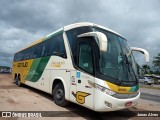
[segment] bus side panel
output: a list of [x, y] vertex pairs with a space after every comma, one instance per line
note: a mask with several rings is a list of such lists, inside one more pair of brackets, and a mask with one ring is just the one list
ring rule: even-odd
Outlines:
[[52, 93], [52, 86], [55, 79], [60, 80], [61, 80], [63, 84], [65, 89], [66, 99], [69, 99], [69, 95], [70, 81], [70, 74], [71, 68], [70, 66], [72, 65], [70, 60], [62, 58], [63, 57], [56, 56], [52, 56], [46, 68], [51, 70], [50, 83], [50, 93]]
[[45, 69], [43, 72], [42, 76], [40, 78], [37, 82], [37, 86], [38, 88], [39, 89], [45, 92], [50, 93], [50, 88], [49, 90], [50, 84], [50, 74], [51, 70]]
[[[69, 90], [70, 86], [70, 72], [66, 72], [66, 70], [51, 70], [51, 83], [53, 83], [55, 79], [56, 81], [57, 79], [62, 81], [65, 91], [65, 99], [68, 100], [69, 100], [69, 92], [70, 88]], [[51, 89], [52, 88], [52, 84], [50, 84]]]
[[12, 79], [14, 80], [16, 73], [18, 77], [18, 73], [20, 75], [20, 79], [23, 84], [25, 84], [25, 79], [29, 72], [31, 66], [33, 62], [33, 59], [29, 60], [22, 61], [14, 62], [13, 61], [12, 70]]
[[[46, 67], [46, 65], [47, 65], [50, 58], [50, 56], [46, 57], [43, 57], [35, 59], [33, 60], [35, 61], [33, 61], [28, 73], [25, 77], [26, 82], [25, 80], [25, 82], [26, 84], [35, 88], [37, 88], [41, 90], [44, 90], [44, 88], [38, 87], [38, 81], [41, 80], [42, 74], [45, 74], [44, 71]], [[48, 74], [50, 74], [49, 72]], [[48, 76], [47, 74], [46, 76]], [[45, 79], [44, 77], [43, 79]]]

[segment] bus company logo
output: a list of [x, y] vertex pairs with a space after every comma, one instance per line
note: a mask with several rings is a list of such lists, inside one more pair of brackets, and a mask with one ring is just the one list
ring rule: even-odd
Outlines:
[[28, 66], [28, 62], [21, 62], [17, 64], [17, 67], [27, 67]]
[[51, 65], [53, 67], [60, 67], [66, 63], [64, 62], [59, 62], [61, 61], [57, 62], [52, 62]]
[[124, 88], [118, 88], [118, 91], [121, 92], [126, 92], [128, 90]]
[[91, 94], [79, 91], [77, 93], [76, 91], [76, 95], [73, 91], [72, 94], [76, 99], [77, 102], [81, 104], [84, 104], [85, 102], [85, 97], [89, 96]]

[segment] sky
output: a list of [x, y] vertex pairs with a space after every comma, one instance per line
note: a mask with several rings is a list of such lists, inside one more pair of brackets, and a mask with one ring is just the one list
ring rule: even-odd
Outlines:
[[[35, 41], [40, 38], [47, 35], [56, 30], [66, 25], [78, 22], [90, 22], [98, 24], [111, 29], [117, 32], [126, 38], [132, 47], [138, 47], [146, 49], [150, 55], [150, 62], [148, 65], [152, 66], [153, 57], [157, 55], [160, 50], [160, 0], [0, 0], [0, 66], [12, 66], [12, 62], [13, 58], [15, 52], [27, 46]], [[135, 53], [135, 58], [140, 65], [145, 64], [145, 60], [143, 55], [139, 53]]]

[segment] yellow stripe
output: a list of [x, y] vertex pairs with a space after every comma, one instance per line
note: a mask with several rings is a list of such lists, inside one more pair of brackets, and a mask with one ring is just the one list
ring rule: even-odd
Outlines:
[[16, 53], [28, 48], [39, 43], [43, 41], [45, 37], [43, 37], [39, 39], [30, 45], [16, 52]]
[[[20, 74], [21, 75], [21, 79], [20, 77], [22, 83], [25, 83], [25, 79], [29, 72], [29, 71], [34, 59], [30, 59], [30, 60], [21, 61], [15, 62], [13, 62], [12, 71], [12, 79], [14, 79], [14, 75], [16, 74]], [[27, 63], [27, 67], [24, 67], [23, 64], [24, 64]], [[22, 64], [23, 65], [18, 65], [18, 64]]]
[[110, 88], [112, 91], [119, 93], [132, 93], [134, 92], [129, 92], [129, 91], [131, 87], [125, 87], [116, 85], [112, 83], [106, 81], [106, 83]]

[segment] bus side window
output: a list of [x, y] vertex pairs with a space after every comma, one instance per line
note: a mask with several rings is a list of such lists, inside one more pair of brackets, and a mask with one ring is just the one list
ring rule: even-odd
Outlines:
[[42, 49], [40, 44], [37, 44], [35, 47], [34, 54], [34, 58], [37, 58], [41, 57]]
[[41, 57], [42, 49], [42, 44], [39, 44], [37, 50], [38, 56], [37, 54], [38, 58]]
[[34, 54], [34, 47], [31, 47], [30, 49], [30, 53], [29, 56], [30, 54], [29, 58], [32, 59]]
[[29, 49], [26, 49], [26, 59], [30, 59], [31, 55], [31, 48], [27, 48]]
[[90, 44], [84, 43], [82, 44], [80, 44], [79, 51], [79, 61], [78, 66], [84, 70], [85, 71], [90, 72], [88, 73], [93, 73], [93, 59], [92, 48]]
[[61, 34], [58, 38], [59, 46], [59, 56], [64, 57], [62, 58], [67, 58], [66, 51], [64, 43], [63, 36]]
[[25, 50], [21, 52], [20, 51], [19, 60], [24, 60], [25, 58]]
[[57, 55], [58, 53], [58, 48], [57, 50], [58, 45], [57, 44], [57, 40], [55, 36], [51, 38], [50, 43], [50, 53], [49, 51], [50, 55]]
[[46, 48], [45, 44], [42, 45], [42, 50], [41, 57], [44, 57], [45, 56]]
[[[46, 42], [45, 40], [42, 48], [43, 56], [44, 57], [49, 55], [49, 49], [50, 47], [49, 40], [46, 40]], [[44, 51], [43, 52], [43, 50], [44, 50]]]
[[34, 52], [34, 56], [32, 57], [37, 58], [38, 56], [37, 55], [38, 49], [37, 51], [37, 46], [35, 46]]

